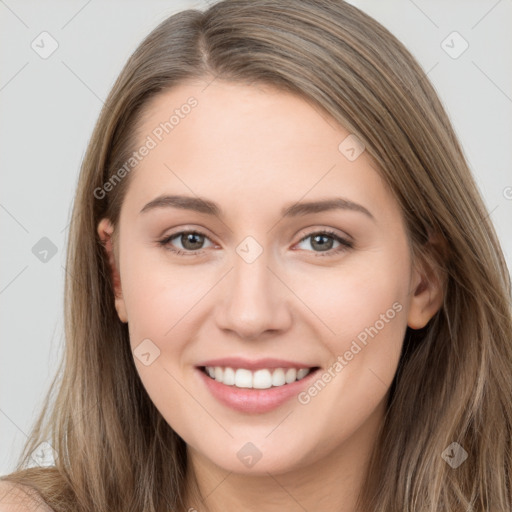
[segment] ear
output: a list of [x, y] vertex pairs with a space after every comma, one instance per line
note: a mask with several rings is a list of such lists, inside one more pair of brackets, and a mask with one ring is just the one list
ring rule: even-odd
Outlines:
[[[411, 295], [408, 316], [408, 326], [413, 329], [422, 329], [441, 307], [443, 303], [445, 290], [446, 278], [444, 270], [438, 265], [439, 257], [445, 259], [447, 255], [446, 241], [440, 236], [435, 235], [430, 237], [426, 244], [425, 251], [420, 258], [421, 259], [413, 270], [411, 284], [412, 282]], [[437, 257], [431, 257], [435, 254]]]
[[119, 317], [122, 322], [127, 323], [127, 317], [125, 303], [123, 297], [120, 276], [117, 266], [114, 251], [113, 237], [112, 237], [114, 230], [113, 226], [109, 219], [104, 218], [98, 223], [97, 232], [107, 255], [110, 267], [115, 296], [115, 307]]

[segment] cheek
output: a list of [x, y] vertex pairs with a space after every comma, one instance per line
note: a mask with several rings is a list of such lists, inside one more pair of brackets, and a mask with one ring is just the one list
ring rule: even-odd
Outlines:
[[384, 400], [396, 372], [407, 324], [406, 305], [408, 285], [408, 264], [407, 253], [390, 252], [388, 257], [384, 252], [375, 252], [362, 257], [357, 264], [342, 266], [335, 272], [326, 272], [324, 278], [318, 274], [316, 279], [303, 279], [297, 292], [302, 297], [308, 297], [307, 305], [322, 321], [322, 326], [318, 329], [319, 339], [331, 354], [332, 358], [314, 383], [299, 396], [299, 401], [303, 406], [304, 422], [310, 416], [318, 419], [311, 427], [311, 435], [325, 438], [322, 447], [327, 452], [332, 448], [330, 439], [340, 440], [359, 428]]
[[148, 338], [162, 340], [171, 335], [173, 327], [185, 316], [202, 288], [196, 281], [192, 287], [190, 284], [191, 272], [185, 272], [177, 266], [167, 264], [164, 249], [143, 247], [141, 243], [126, 241], [121, 266], [121, 277], [123, 296], [127, 312], [132, 342], [132, 347], [141, 339]]
[[347, 424], [347, 428], [355, 427], [358, 421], [362, 422], [383, 399], [391, 384], [397, 368], [407, 324], [407, 306], [409, 275], [408, 247], [404, 244], [387, 250], [369, 251], [352, 259], [348, 258], [337, 268], [296, 281], [298, 287], [295, 291], [301, 297], [307, 297], [308, 308], [316, 313], [322, 324], [317, 331], [320, 341], [330, 352], [331, 358], [323, 372], [322, 380], [306, 391], [301, 400], [310, 414], [317, 413], [326, 418], [326, 424], [338, 425], [340, 421], [346, 421], [347, 410], [356, 414]]
[[409, 276], [409, 265], [406, 248], [402, 251], [369, 251], [364, 254], [354, 254], [335, 267], [317, 269], [313, 272], [296, 272], [294, 276], [290, 275], [290, 280], [293, 284], [294, 290], [308, 308], [324, 326], [322, 330], [323, 336], [333, 352], [339, 353], [347, 349], [351, 341], [359, 335], [364, 339], [364, 333], [376, 325], [379, 331], [386, 331], [389, 335], [403, 332], [406, 323], [405, 314], [400, 315], [398, 310], [405, 312], [408, 294]]
[[[193, 274], [155, 262], [148, 264], [147, 254], [133, 252], [125, 261], [123, 293], [127, 308], [130, 342], [136, 368], [142, 383], [153, 403], [170, 425], [178, 431], [185, 431], [189, 428], [194, 416], [198, 414], [197, 404], [184, 389], [183, 375], [191, 361], [185, 358], [197, 320], [196, 314], [199, 309], [194, 307], [211, 287], [205, 275], [191, 286], [190, 279]], [[149, 353], [149, 361], [140, 356]]]

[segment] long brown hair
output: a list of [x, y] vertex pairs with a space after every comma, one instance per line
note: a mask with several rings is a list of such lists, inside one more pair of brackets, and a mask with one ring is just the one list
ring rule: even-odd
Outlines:
[[[140, 382], [131, 352], [127, 327], [117, 317], [108, 259], [95, 230], [100, 219], [107, 216], [116, 226], [130, 173], [102, 199], [94, 192], [112, 178], [135, 150], [142, 111], [150, 98], [184, 81], [203, 78], [272, 85], [283, 91], [301, 95], [363, 141], [367, 151], [401, 207], [415, 261], [426, 260], [446, 275], [444, 304], [424, 329], [407, 331], [384, 422], [360, 497], [360, 511], [385, 512], [512, 511], [512, 334], [510, 279], [497, 238], [444, 108], [420, 66], [398, 40], [376, 21], [342, 0], [224, 0], [203, 11], [187, 10], [167, 18], [140, 44], [123, 69], [105, 103], [93, 133], [81, 169], [69, 233], [65, 298], [65, 326], [66, 344], [61, 366], [15, 472], [2, 479], [36, 489], [45, 502], [58, 512], [185, 511], [190, 506], [183, 502], [187, 465], [185, 444], [158, 412]], [[43, 441], [49, 441], [58, 454], [54, 468], [26, 468], [32, 452]], [[467, 461], [453, 469], [441, 455], [455, 441], [468, 453]], [[431, 243], [434, 236], [443, 241], [443, 252]]]

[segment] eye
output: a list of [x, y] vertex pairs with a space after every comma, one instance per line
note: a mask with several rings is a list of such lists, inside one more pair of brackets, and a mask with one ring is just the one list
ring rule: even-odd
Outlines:
[[[317, 254], [317, 256], [329, 256], [334, 255], [353, 247], [353, 243], [341, 237], [334, 232], [327, 230], [312, 233], [302, 239], [299, 244], [304, 243], [308, 246], [313, 249], [313, 252], [322, 253], [324, 254]], [[339, 244], [336, 247], [335, 244]]]
[[[169, 250], [179, 255], [190, 256], [196, 256], [202, 253], [202, 250], [209, 246], [214, 245], [206, 235], [198, 231], [191, 230], [175, 233], [159, 241], [159, 244]], [[317, 253], [316, 256], [332, 256], [353, 247], [353, 243], [341, 237], [334, 232], [327, 230], [312, 233], [302, 238], [298, 245], [307, 243], [309, 247], [301, 247], [303, 249]], [[205, 242], [209, 244], [204, 246]]]
[[[197, 255], [197, 251], [200, 251], [205, 248], [204, 243], [209, 240], [211, 246], [213, 245], [207, 236], [197, 231], [181, 231], [183, 232], [176, 233], [158, 242], [172, 252], [182, 255], [190, 255], [192, 256]], [[174, 240], [178, 244], [177, 248], [173, 243]]]

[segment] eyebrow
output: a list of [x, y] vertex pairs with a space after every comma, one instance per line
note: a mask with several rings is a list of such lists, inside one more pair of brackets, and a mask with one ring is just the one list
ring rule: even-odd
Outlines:
[[[311, 214], [340, 209], [354, 211], [362, 213], [375, 221], [375, 219], [368, 209], [359, 204], [346, 199], [337, 197], [314, 201], [304, 202], [300, 202], [284, 207], [281, 212], [281, 217], [294, 217]], [[155, 209], [164, 208], [175, 208], [195, 211], [201, 213], [214, 216], [223, 217], [222, 209], [215, 203], [205, 198], [177, 195], [162, 195], [152, 200], [143, 207], [140, 213], [148, 212]]]

